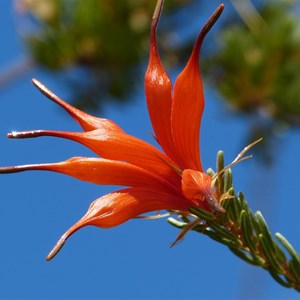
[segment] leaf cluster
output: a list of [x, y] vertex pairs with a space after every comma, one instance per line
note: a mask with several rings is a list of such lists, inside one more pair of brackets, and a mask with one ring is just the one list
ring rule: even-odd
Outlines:
[[299, 21], [296, 16], [292, 13], [290, 4], [283, 1], [265, 2], [258, 12], [264, 23], [256, 23], [254, 17], [250, 21], [255, 24], [251, 29], [244, 23], [236, 19], [223, 26], [217, 38], [221, 46], [217, 53], [211, 55], [205, 67], [209, 77], [225, 100], [238, 112], [255, 115], [259, 112], [278, 122], [293, 126], [300, 126], [300, 40]]
[[[224, 165], [223, 151], [219, 151], [217, 158], [217, 170], [219, 174], [216, 183], [216, 190], [219, 196], [226, 195], [221, 205], [226, 209], [226, 213], [217, 215], [203, 210], [196, 207], [191, 207], [190, 210], [194, 217], [192, 221], [185, 216], [180, 219], [170, 218], [167, 221], [174, 226], [184, 231], [188, 227], [192, 230], [206, 235], [212, 239], [227, 246], [232, 253], [248, 263], [266, 269], [277, 282], [286, 287], [293, 288], [300, 293], [300, 257], [289, 242], [279, 233], [275, 234], [276, 239], [274, 239], [265, 220], [260, 212], [253, 213], [249, 207], [245, 198], [242, 193], [235, 194], [233, 185], [231, 169], [227, 169], [223, 173]], [[201, 220], [194, 227], [189, 226], [195, 219]], [[214, 175], [213, 171], [209, 170], [210, 175]]]

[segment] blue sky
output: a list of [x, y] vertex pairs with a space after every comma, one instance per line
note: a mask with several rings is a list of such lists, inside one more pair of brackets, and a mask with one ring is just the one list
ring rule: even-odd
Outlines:
[[[62, 233], [80, 218], [94, 199], [117, 188], [98, 186], [79, 181], [62, 175], [44, 172], [29, 172], [0, 176], [0, 230], [1, 234], [0, 277], [0, 299], [297, 299], [297, 292], [279, 286], [266, 271], [248, 265], [234, 256], [227, 248], [199, 234], [191, 233], [177, 247], [168, 247], [179, 232], [168, 224], [165, 220], [133, 220], [113, 229], [84, 228], [70, 238], [61, 253], [51, 262], [46, 262], [45, 257]], [[50, 75], [37, 68], [0, 92], [0, 166], [30, 163], [61, 161], [74, 156], [89, 156], [94, 155], [79, 144], [52, 138], [43, 138], [28, 140], [7, 140], [6, 133], [15, 130], [40, 129], [53, 129], [71, 131], [79, 130], [77, 124], [61, 110], [37, 91], [30, 82], [31, 77], [38, 78], [63, 98], [68, 96], [62, 84]], [[296, 249], [300, 250], [300, 241], [298, 217], [300, 208], [298, 192], [300, 159], [298, 154], [300, 149], [299, 131], [286, 131], [278, 140], [276, 164], [271, 168], [262, 165], [254, 158], [234, 167], [234, 179], [236, 190], [244, 192], [253, 210], [261, 210], [268, 222], [273, 233], [279, 231], [289, 239]], [[223, 148], [227, 164], [240, 152], [249, 121], [229, 115], [216, 94], [206, 88], [206, 105], [201, 134], [202, 158], [205, 167], [214, 167], [216, 152]], [[134, 100], [125, 106], [107, 105], [103, 115], [115, 121], [128, 132], [153, 143], [150, 133], [151, 127], [147, 114], [142, 85]], [[0, 37], [1, 41], [0, 56], [0, 69], [3, 70], [23, 55], [24, 51], [15, 27], [11, 1], [0, 1]], [[202, 25], [206, 17], [199, 11], [198, 27]], [[206, 39], [207, 44], [213, 38], [213, 34]]]

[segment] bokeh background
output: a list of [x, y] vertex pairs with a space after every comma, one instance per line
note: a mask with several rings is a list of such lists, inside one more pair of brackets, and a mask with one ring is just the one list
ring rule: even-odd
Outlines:
[[[204, 236], [192, 232], [177, 247], [168, 247], [179, 232], [164, 220], [132, 220], [114, 229], [84, 228], [73, 236], [54, 260], [46, 264], [45, 256], [62, 233], [80, 218], [94, 199], [118, 187], [96, 186], [57, 174], [34, 172], [0, 176], [0, 216], [1, 244], [0, 267], [0, 299], [296, 299], [300, 296], [294, 291], [279, 286], [267, 272], [247, 264], [237, 258], [225, 247]], [[47, 129], [74, 131], [79, 129], [73, 120], [36, 90], [30, 82], [31, 78], [37, 78], [63, 98], [97, 115], [112, 119], [129, 133], [153, 143], [143, 88], [143, 78], [147, 63], [149, 20], [155, 5], [154, 1], [95, 1], [14, 1], [2, 0], [0, 4], [0, 152], [0, 166], [30, 163], [62, 161], [73, 156], [94, 156], [86, 148], [68, 141], [45, 138], [26, 140], [9, 140], [5, 138], [6, 133], [14, 130]], [[260, 136], [264, 136], [264, 143], [254, 153], [254, 158], [235, 166], [233, 170], [235, 189], [244, 192], [252, 209], [262, 211], [273, 233], [279, 231], [300, 251], [299, 221], [299, 184], [300, 146], [299, 133], [300, 113], [299, 94], [300, 26], [298, 1], [252, 1], [232, 1], [226, 0], [224, 14], [205, 40], [201, 61], [204, 77], [206, 104], [201, 130], [202, 160], [205, 167], [214, 167], [216, 152], [224, 149], [226, 162], [230, 163], [248, 141]], [[220, 1], [166, 1], [166, 11], [159, 25], [159, 40], [162, 58], [173, 80], [179, 73], [199, 30]], [[263, 7], [269, 3], [273, 7], [280, 5], [278, 10]], [[98, 18], [96, 7], [98, 2], [102, 12]], [[71, 8], [78, 5], [76, 14]], [[87, 4], [81, 8], [79, 2]], [[237, 2], [245, 4], [238, 7]]]

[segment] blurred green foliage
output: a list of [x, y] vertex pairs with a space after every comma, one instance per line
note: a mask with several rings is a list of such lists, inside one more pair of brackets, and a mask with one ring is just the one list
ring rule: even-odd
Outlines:
[[223, 26], [218, 35], [219, 47], [205, 63], [206, 74], [220, 93], [223, 99], [229, 103], [234, 112], [251, 115], [254, 120], [249, 139], [255, 139], [262, 136], [270, 138], [276, 129], [288, 126], [300, 126], [300, 24], [298, 18], [293, 12], [294, 7], [291, 2], [283, 1], [266, 1], [256, 12], [261, 19], [255, 19], [255, 15], [251, 16], [251, 11], [247, 12], [249, 20], [233, 19]]
[[211, 73], [211, 77], [226, 100], [230, 102], [237, 110], [248, 113], [252, 113], [261, 109], [268, 115], [277, 120], [286, 122], [291, 125], [300, 125], [300, 24], [296, 17], [288, 10], [289, 6], [286, 2], [278, 1], [263, 7], [260, 11], [260, 13], [265, 22], [265, 26], [253, 32], [244, 24], [234, 22], [223, 28], [220, 33], [220, 37], [222, 44], [221, 50], [212, 57], [214, 72]]
[[[150, 21], [157, 0], [112, 0], [108, 1], [98, 0], [19, 0], [17, 8], [20, 17], [31, 22], [31, 30], [23, 35], [30, 54], [40, 66], [41, 66], [62, 76], [62, 71], [69, 71], [73, 72], [72, 76], [65, 76], [73, 91], [77, 106], [101, 108], [103, 100], [111, 99], [121, 101], [128, 99], [137, 81], [136, 76], [139, 65], [148, 55]], [[165, 1], [164, 16], [178, 8], [184, 3], [189, 0]], [[161, 32], [168, 32], [162, 28]]]

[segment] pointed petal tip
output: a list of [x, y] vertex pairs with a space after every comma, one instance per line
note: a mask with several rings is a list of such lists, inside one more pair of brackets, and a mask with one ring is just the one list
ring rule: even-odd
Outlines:
[[17, 131], [12, 131], [12, 132], [7, 134], [7, 137], [10, 138], [22, 139], [23, 138], [32, 138], [41, 136], [47, 132], [48, 131], [38, 130], [32, 130], [28, 131], [23, 131], [19, 132]]
[[77, 231], [88, 224], [88, 222], [85, 222], [85, 220], [83, 218], [80, 220], [67, 230], [60, 238], [49, 253], [46, 257], [46, 261], [49, 261], [53, 259], [60, 251], [64, 245], [67, 239], [71, 236]]
[[161, 15], [162, 10], [163, 6], [164, 0], [158, 0], [156, 4], [156, 6], [153, 14], [152, 21], [152, 26], [156, 26]]
[[20, 172], [37, 170], [43, 171], [41, 170], [53, 171], [52, 169], [52, 165], [56, 165], [52, 163], [50, 164], [32, 164], [20, 165], [14, 166], [0, 167], [0, 174], [18, 173]]
[[9, 166], [7, 167], [0, 167], [0, 174], [4, 174], [15, 173], [20, 172], [20, 169], [19, 171], [18, 166]]
[[40, 81], [34, 78], [31, 79], [33, 80], [31, 80], [34, 86], [44, 95], [49, 99], [54, 102], [61, 106], [65, 109], [67, 110], [67, 104], [53, 92], [48, 88]]
[[205, 36], [208, 32], [213, 26], [219, 18], [222, 13], [224, 9], [224, 4], [220, 4], [210, 17], [203, 27], [201, 31], [201, 35], [204, 39]]
[[7, 136], [6, 134], [7, 138], [14, 138], [16, 132], [12, 131], [14, 132], [7, 133]]
[[24, 132], [12, 131], [13, 132], [7, 133], [7, 138], [22, 138], [24, 134]]
[[202, 28], [196, 42], [194, 49], [194, 53], [195, 53], [194, 57], [198, 57], [199, 55], [200, 49], [202, 45], [202, 43], [204, 39], [207, 34], [211, 29], [219, 18], [222, 13], [224, 9], [224, 4], [220, 4], [210, 17]]
[[47, 256], [46, 259], [46, 261], [49, 261], [53, 259], [58, 253], [64, 245], [66, 240], [68, 236], [65, 233], [58, 241]]
[[156, 33], [157, 27], [162, 11], [164, 1], [162, 0], [158, 0], [153, 14], [152, 19], [150, 35], [150, 42], [152, 47], [155, 46], [156, 48]]
[[37, 89], [44, 95], [49, 99], [60, 106], [77, 122], [78, 122], [84, 131], [91, 131], [95, 129], [104, 128], [108, 130], [114, 131], [118, 131], [122, 132], [123, 130], [117, 125], [112, 121], [106, 119], [95, 117], [84, 112], [76, 108], [62, 99], [38, 80], [33, 77], [32, 82]]
[[33, 80], [31, 80], [34, 86], [43, 94], [48, 98], [53, 101], [58, 103], [59, 104], [57, 100], [58, 97], [49, 89], [40, 81], [34, 78], [31, 79]]
[[224, 3], [222, 3], [218, 6], [217, 10], [219, 10], [223, 11], [225, 7]]
[[33, 84], [34, 85], [37, 87], [43, 84], [38, 80], [36, 78], [32, 78], [31, 81]]

